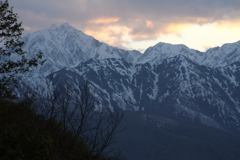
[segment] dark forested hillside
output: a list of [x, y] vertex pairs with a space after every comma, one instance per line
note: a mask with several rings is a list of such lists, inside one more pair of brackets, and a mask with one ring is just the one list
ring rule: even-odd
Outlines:
[[189, 160], [227, 160], [238, 160], [240, 157], [240, 137], [214, 128], [203, 125], [197, 122], [192, 122], [181, 119], [174, 118], [169, 116], [157, 113], [142, 112], [125, 112], [126, 118], [121, 125], [126, 126], [126, 128], [118, 137], [118, 144], [123, 147], [123, 152], [128, 160]]
[[33, 105], [32, 100], [28, 99], [21, 102], [17, 103], [6, 101], [1, 101], [0, 110], [0, 153], [0, 159], [3, 160], [15, 159], [24, 160], [44, 160], [42, 159], [51, 160], [94, 160], [109, 160], [116, 159], [118, 158], [103, 156], [99, 156], [95, 155], [82, 138], [74, 136], [73, 132], [66, 128], [63, 123], [59, 123], [55, 118], [47, 119], [42, 115], [36, 114], [37, 106]]

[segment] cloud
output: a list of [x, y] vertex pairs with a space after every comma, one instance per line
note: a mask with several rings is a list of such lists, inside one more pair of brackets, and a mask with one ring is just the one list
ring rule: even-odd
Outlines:
[[239, 25], [240, 17], [240, 0], [200, 0], [196, 1], [190, 0], [138, 0], [70, 0], [67, 1], [63, 0], [20, 0], [12, 0], [10, 3], [19, 14], [20, 19], [23, 23], [23, 26], [28, 27], [25, 33], [47, 28], [54, 24], [60, 25], [61, 23], [66, 22], [88, 34], [89, 34], [105, 42], [122, 47], [124, 42], [130, 39], [137, 41], [149, 39], [155, 39], [161, 36], [171, 34], [179, 34], [183, 28], [187, 27], [192, 24], [197, 24], [201, 25], [214, 23], [219, 27], [224, 26], [233, 27]]
[[99, 18], [101, 19], [90, 20], [89, 23], [100, 24], [108, 24], [115, 23], [119, 21], [119, 18]]
[[87, 27], [89, 28], [85, 29], [85, 33], [89, 35], [94, 35], [95, 38], [108, 44], [113, 46], [117, 46], [123, 48], [125, 48], [125, 44], [124, 46], [123, 42], [128, 42], [129, 40], [129, 39], [128, 35], [130, 30], [129, 28], [117, 25], [106, 25], [108, 26], [100, 27], [96, 27], [97, 29], [93, 28], [96, 26]]
[[234, 20], [222, 20], [218, 21], [215, 23], [214, 24], [215, 27], [221, 30], [223, 30], [227, 29], [239, 31], [240, 29], [240, 20], [238, 19]]
[[146, 28], [153, 28], [154, 26], [153, 22], [151, 21], [146, 21]]

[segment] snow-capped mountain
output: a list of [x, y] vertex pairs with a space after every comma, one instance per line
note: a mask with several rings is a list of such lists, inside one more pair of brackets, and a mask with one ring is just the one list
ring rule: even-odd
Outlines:
[[204, 55], [205, 54], [196, 50], [190, 49], [187, 46], [183, 45], [174, 45], [160, 42], [154, 46], [150, 47], [138, 58], [137, 63], [144, 63], [148, 62], [152, 64], [158, 64], [160, 63], [167, 58], [169, 58], [173, 57], [177, 55], [182, 55], [192, 60], [197, 63], [201, 62], [203, 58]]
[[186, 57], [199, 64], [211, 67], [225, 66], [231, 64], [235, 62], [240, 61], [240, 41], [237, 41], [239, 42], [228, 44], [226, 44], [221, 47], [217, 47], [213, 48], [210, 49], [205, 52], [201, 52], [196, 50], [190, 49], [187, 46], [183, 45], [174, 45], [160, 42], [154, 46], [150, 47], [137, 59], [137, 63], [143, 63], [141, 64], [148, 62], [152, 64], [157, 64], [161, 63], [164, 59], [173, 57], [177, 55], [182, 55]]
[[19, 89], [19, 94], [30, 87], [34, 91], [42, 96], [47, 87], [45, 82], [49, 80], [57, 87], [69, 85], [73, 92], [77, 84], [84, 84], [87, 80], [92, 90], [109, 108], [117, 107], [127, 110], [139, 111], [139, 110], [159, 112], [179, 117], [182, 117], [224, 130], [240, 133], [240, 41], [232, 44], [228, 44], [216, 48], [210, 49], [205, 53], [190, 49], [183, 45], [174, 45], [163, 43], [159, 43], [154, 46], [149, 48], [142, 54], [137, 51], [127, 51], [113, 47], [100, 42], [65, 23], [59, 27], [55, 26], [43, 31], [39, 31], [28, 35], [23, 38], [25, 45], [23, 49], [28, 52], [30, 57], [39, 52], [43, 52], [43, 58], [47, 59], [46, 63], [29, 73], [27, 77], [22, 77]]
[[164, 59], [173, 57], [177, 55], [182, 55], [186, 57], [199, 64], [208, 66], [212, 67], [221, 66], [225, 66], [240, 60], [240, 41], [232, 44], [226, 44], [221, 47], [213, 48], [204, 53], [196, 50], [190, 49], [184, 45], [175, 45], [164, 43], [159, 43], [154, 46], [150, 47], [142, 54], [140, 52], [133, 50], [134, 51], [129, 51], [110, 46], [104, 43], [100, 42], [92, 37], [87, 35], [71, 26], [67, 23], [65, 23], [60, 26], [53, 25], [48, 29], [40, 31], [34, 32], [36, 33], [26, 35], [22, 40], [25, 44], [23, 47], [23, 50], [28, 52], [27, 57], [32, 59], [37, 53], [42, 52], [43, 54], [43, 58], [47, 60], [43, 66], [39, 66], [32, 71], [34, 72], [28, 73], [28, 76], [33, 77], [42, 76], [46, 76], [50, 73], [54, 72], [65, 67], [73, 67], [77, 66], [81, 62], [83, 62], [91, 58], [99, 59], [114, 58], [123, 58], [128, 61], [134, 64], [136, 63], [141, 64], [148, 62], [152, 65], [161, 63]]
[[[117, 107], [127, 110], [139, 111], [139, 110], [159, 112], [179, 117], [182, 117], [221, 129], [240, 133], [240, 62], [235, 63], [225, 67], [212, 68], [200, 65], [181, 55], [173, 57], [165, 59], [159, 65], [150, 65], [150, 63], [140, 64], [133, 64], [123, 59], [107, 59], [103, 60], [91, 59], [81, 63], [76, 68], [65, 68], [49, 75], [47, 78], [55, 84], [57, 88], [61, 86], [69, 85], [71, 90], [75, 90], [76, 84], [84, 84], [87, 80], [94, 94], [112, 108]], [[41, 80], [34, 81], [43, 86]]]
[[237, 42], [228, 44], [225, 44], [221, 47], [217, 47], [209, 49], [208, 51], [204, 53], [205, 55], [203, 60], [201, 63], [201, 64], [213, 67], [216, 66], [225, 66], [229, 64], [231, 64], [235, 62], [240, 61], [240, 41]]
[[141, 53], [137, 51], [128, 51], [114, 47], [112, 47], [104, 43], [102, 43], [92, 37], [87, 35], [80, 31], [74, 28], [67, 23], [65, 23], [58, 27], [54, 25], [48, 29], [42, 31], [34, 32], [36, 33], [26, 35], [22, 40], [25, 44], [23, 47], [23, 50], [28, 52], [28, 58], [31, 58], [38, 53], [41, 52], [43, 53], [43, 58], [48, 60], [46, 62], [43, 66], [40, 66], [32, 72], [29, 76], [34, 76], [45, 75], [45, 76], [52, 72], [56, 71], [65, 67], [75, 67], [81, 62], [85, 61], [90, 58], [102, 59], [109, 58], [124, 58], [131, 62], [135, 62], [137, 58]]

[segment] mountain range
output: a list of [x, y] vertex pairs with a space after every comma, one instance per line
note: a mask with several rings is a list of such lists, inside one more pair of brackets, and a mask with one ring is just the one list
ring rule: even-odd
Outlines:
[[30, 34], [26, 35], [22, 40], [25, 44], [22, 49], [28, 52], [28, 58], [31, 58], [35, 55], [40, 52], [44, 53], [42, 57], [47, 59], [47, 62], [42, 66], [34, 70], [34, 72], [36, 75], [47, 75], [65, 67], [75, 67], [81, 62], [83, 62], [91, 58], [96, 59], [117, 58], [115, 59], [123, 58], [128, 61], [134, 64], [143, 64], [147, 62], [153, 64], [157, 64], [163, 61], [164, 59], [176, 56], [177, 55], [182, 55], [197, 63], [201, 65], [205, 65], [210, 67], [223, 66], [234, 63], [235, 62], [240, 61], [240, 57], [239, 53], [240, 49], [240, 41], [232, 44], [226, 44], [221, 47], [217, 47], [210, 49], [206, 52], [200, 52], [196, 50], [190, 49], [184, 45], [175, 45], [164, 43], [159, 43], [154, 46], [150, 47], [142, 54], [138, 51], [134, 50], [131, 51], [125, 50], [110, 46], [104, 43], [100, 42], [92, 37], [87, 35], [71, 26], [67, 22], [58, 27], [54, 25], [48, 29], [40, 31]]
[[124, 110], [156, 112], [201, 123], [209, 126], [236, 134], [240, 134], [240, 50], [240, 41], [230, 44], [226, 44], [221, 47], [216, 47], [204, 52], [191, 49], [184, 45], [175, 45], [164, 43], [159, 43], [154, 46], [150, 47], [142, 54], [136, 50], [131, 51], [125, 50], [110, 46], [95, 39], [74, 28], [67, 23], [65, 23], [58, 27], [54, 26], [45, 30], [26, 35], [22, 40], [25, 42], [23, 49], [28, 52], [28, 58], [32, 57], [39, 52], [43, 52], [43, 58], [47, 60], [45, 64], [34, 69], [20, 78], [21, 82], [18, 92], [21, 94], [28, 87], [39, 93], [35, 88], [42, 89], [46, 88], [46, 80], [50, 81], [57, 87], [69, 85], [73, 91], [77, 84], [81, 84], [88, 82], [97, 97], [103, 101], [111, 108], [117, 107]]
[[80, 62], [84, 62], [90, 58], [98, 59], [115, 58], [123, 58], [131, 62], [135, 62], [137, 58], [142, 54], [137, 51], [128, 51], [114, 47], [112, 47], [93, 38], [74, 28], [67, 23], [65, 23], [58, 27], [54, 25], [48, 29], [42, 31], [38, 31], [32, 34], [25, 35], [22, 40], [25, 44], [22, 49], [29, 53], [27, 58], [31, 58], [35, 55], [40, 52], [44, 53], [43, 58], [47, 59], [46, 63], [42, 66], [35, 69], [29, 76], [37, 76], [42, 75], [40, 76], [45, 76], [49, 74], [65, 67], [73, 67], [78, 66]]

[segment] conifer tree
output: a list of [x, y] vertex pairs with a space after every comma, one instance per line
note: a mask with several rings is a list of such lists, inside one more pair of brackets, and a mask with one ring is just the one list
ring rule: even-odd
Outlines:
[[[25, 30], [21, 27], [22, 23], [17, 23], [18, 16], [19, 15], [13, 12], [13, 7], [9, 7], [9, 5], [8, 0], [5, 0], [5, 2], [1, 1], [0, 4], [0, 100], [5, 99], [13, 99], [17, 97], [13, 93], [14, 87], [16, 87], [17, 81], [15, 77], [16, 74], [21, 73], [27, 72], [31, 66], [36, 66], [39, 64], [43, 64], [45, 60], [40, 60], [42, 57], [42, 53], [36, 54], [36, 58], [30, 59], [25, 58], [26, 52], [22, 51], [22, 46], [25, 44], [21, 40], [22, 31]], [[14, 61], [13, 59], [14, 56]]]

